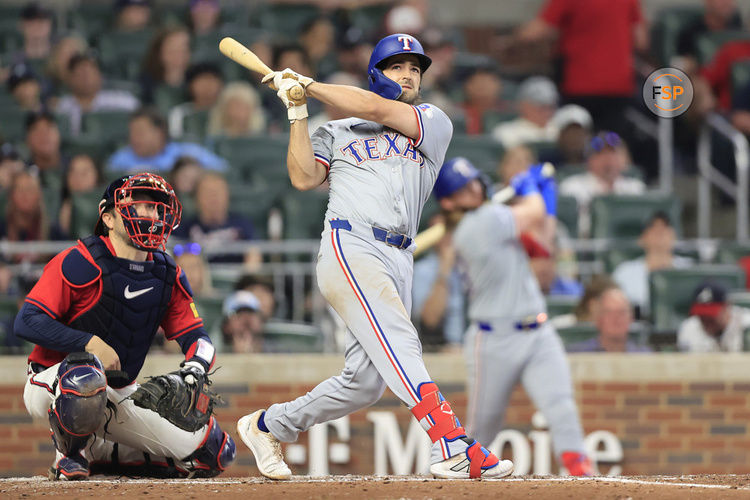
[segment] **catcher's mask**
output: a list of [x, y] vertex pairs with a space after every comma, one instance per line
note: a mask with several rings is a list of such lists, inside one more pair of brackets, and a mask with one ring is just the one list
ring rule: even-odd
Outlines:
[[[94, 231], [96, 235], [104, 235], [104, 224], [102, 220], [102, 214], [113, 207], [122, 217], [125, 229], [131, 241], [136, 248], [143, 250], [165, 249], [166, 242], [172, 231], [178, 227], [181, 220], [182, 207], [171, 185], [158, 175], [146, 173], [119, 178], [108, 186], [99, 204], [99, 217]], [[140, 216], [137, 207], [141, 205]]]

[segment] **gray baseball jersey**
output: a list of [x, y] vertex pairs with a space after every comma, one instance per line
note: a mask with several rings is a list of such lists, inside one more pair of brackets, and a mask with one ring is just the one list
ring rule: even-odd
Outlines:
[[453, 239], [459, 258], [459, 265], [466, 281], [470, 303], [468, 311], [470, 320], [490, 320], [500, 318], [516, 320], [546, 312], [546, 305], [537, 281], [529, 266], [527, 254], [519, 239], [512, 211], [508, 206], [489, 203], [465, 215], [456, 228]]
[[423, 206], [430, 194], [452, 135], [452, 123], [442, 110], [429, 104], [414, 106], [420, 125], [420, 137], [414, 141], [378, 123], [355, 118], [332, 121], [319, 128], [311, 138], [316, 160], [328, 168], [330, 188], [327, 220], [337, 218], [352, 219], [412, 237], [416, 235]]
[[[337, 418], [372, 404], [380, 398], [386, 385], [411, 409], [422, 399], [421, 387], [431, 380], [421, 356], [422, 349], [418, 334], [410, 319], [413, 267], [412, 244], [408, 251], [374, 239], [373, 226], [413, 237], [416, 233], [423, 206], [431, 192], [452, 134], [452, 123], [441, 110], [426, 103], [414, 107], [421, 131], [416, 141], [376, 123], [354, 118], [330, 122], [316, 130], [311, 138], [316, 160], [329, 169], [330, 195], [316, 271], [316, 276], [321, 293], [346, 323], [348, 329], [345, 367], [341, 374], [322, 382], [307, 394], [289, 402], [271, 405], [263, 419], [271, 433], [281, 441], [295, 441], [299, 433], [316, 424]], [[442, 437], [432, 447], [432, 463], [466, 452], [467, 444], [463, 439], [448, 440]], [[433, 424], [425, 417], [419, 422], [427, 431]]]
[[465, 354], [467, 369], [469, 403], [466, 430], [482, 443], [491, 443], [501, 429], [510, 396], [518, 381], [522, 383], [528, 395], [545, 416], [550, 427], [554, 448], [558, 455], [567, 451], [583, 453], [583, 435], [574, 399], [570, 374], [562, 342], [551, 324], [534, 322], [546, 309], [544, 298], [529, 264], [526, 252], [520, 241], [512, 210], [508, 206], [488, 203], [462, 217], [453, 237], [459, 263], [469, 288], [469, 314], [472, 321], [465, 335]]

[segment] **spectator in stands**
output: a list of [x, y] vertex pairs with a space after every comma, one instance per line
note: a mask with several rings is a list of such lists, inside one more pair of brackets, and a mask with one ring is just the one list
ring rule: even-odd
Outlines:
[[624, 0], [613, 2], [605, 0], [547, 0], [539, 15], [518, 29], [517, 36], [521, 41], [532, 42], [555, 40], [562, 66], [560, 88], [566, 102], [581, 105], [592, 114], [596, 128], [622, 132], [627, 131], [624, 113], [635, 92], [635, 69], [634, 50], [644, 51], [648, 49], [648, 31], [641, 13], [639, 0]]
[[205, 168], [213, 170], [225, 170], [227, 166], [225, 161], [200, 145], [186, 142], [174, 142], [169, 140], [166, 121], [160, 113], [152, 108], [145, 107], [138, 110], [131, 116], [129, 124], [129, 145], [120, 149], [111, 156], [108, 163], [110, 170], [120, 172], [131, 172], [137, 170], [142, 170], [146, 165], [151, 172], [161, 172], [170, 170], [178, 158], [182, 156], [190, 156], [194, 158]]
[[61, 150], [61, 138], [58, 126], [53, 115], [46, 111], [30, 114], [26, 121], [26, 135], [25, 142], [29, 152], [29, 164], [33, 164], [39, 169], [43, 184], [48, 184], [51, 177], [60, 176], [64, 172], [67, 161]]
[[599, 298], [597, 306], [594, 310], [594, 323], [598, 331], [598, 335], [591, 339], [573, 344], [566, 349], [570, 352], [617, 352], [621, 353], [648, 352], [652, 350], [646, 346], [639, 345], [627, 338], [633, 321], [632, 307], [623, 291], [618, 287], [604, 289]]
[[197, 243], [174, 244], [173, 251], [175, 261], [185, 273], [188, 279], [194, 298], [198, 299], [218, 296], [217, 290], [213, 289], [210, 271], [207, 262], [203, 256], [201, 246]]
[[145, 29], [151, 24], [152, 8], [152, 0], [115, 0], [115, 30], [123, 32], [137, 32]]
[[582, 165], [586, 162], [585, 155], [586, 149], [591, 139], [593, 122], [590, 113], [583, 107], [573, 104], [569, 104], [560, 107], [551, 120], [558, 131], [557, 141], [556, 139], [557, 149], [551, 152], [540, 154], [540, 161], [553, 163], [558, 168], [562, 168], [566, 165]]
[[[198, 181], [204, 172], [202, 165], [196, 160], [189, 156], [184, 156], [177, 159], [171, 170], [169, 181], [179, 195], [179, 199], [184, 200], [188, 197], [193, 197]], [[185, 208], [183, 203], [183, 209]]]
[[480, 65], [473, 69], [463, 82], [464, 99], [461, 105], [466, 123], [466, 133], [472, 135], [485, 134], [484, 119], [487, 114], [493, 112], [509, 112], [508, 106], [501, 101], [502, 81], [495, 69], [487, 65]]
[[51, 56], [48, 58], [45, 70], [46, 76], [49, 80], [51, 86], [51, 90], [55, 95], [59, 95], [66, 86], [69, 77], [68, 70], [69, 61], [75, 54], [86, 52], [88, 48], [86, 40], [78, 34], [69, 34], [59, 39], [53, 48]]
[[518, 145], [536, 142], [551, 142], [556, 140], [558, 136], [558, 130], [556, 122], [552, 119], [557, 109], [559, 96], [555, 84], [548, 78], [541, 76], [534, 76], [523, 81], [519, 88], [518, 94], [519, 118], [499, 124], [491, 132], [493, 137], [507, 149]]
[[200, 36], [210, 34], [218, 30], [221, 12], [221, 6], [219, 0], [190, 0], [189, 25], [193, 35]]
[[601, 132], [590, 141], [588, 149], [587, 166], [587, 172], [570, 176], [560, 183], [560, 194], [566, 196], [572, 196], [576, 198], [580, 212], [579, 225], [579, 233], [585, 236], [589, 234], [590, 227], [589, 206], [592, 199], [597, 196], [609, 194], [622, 195], [632, 195], [643, 194], [646, 189], [645, 184], [639, 179], [627, 177], [623, 175], [627, 168], [629, 158], [626, 147], [619, 135], [613, 132]]
[[7, 86], [8, 90], [12, 95], [18, 107], [22, 110], [36, 112], [40, 111], [42, 107], [41, 92], [41, 85], [36, 75], [30, 66], [24, 63], [19, 63], [10, 67], [10, 74], [7, 81]]
[[210, 137], [245, 137], [257, 135], [263, 133], [266, 128], [266, 120], [257, 91], [250, 84], [243, 82], [234, 82], [227, 85], [221, 93], [216, 103], [210, 111], [207, 132]]
[[[4, 240], [16, 242], [23, 241], [36, 241], [50, 239], [50, 226], [45, 209], [45, 205], [38, 176], [29, 171], [25, 171], [17, 174], [13, 177], [5, 210], [5, 217], [0, 223], [0, 237]], [[25, 261], [35, 261], [39, 255], [29, 253], [24, 255], [16, 255], [16, 260]]]
[[730, 118], [732, 125], [745, 135], [750, 137], [750, 81], [742, 88], [735, 90], [732, 101], [732, 108], [730, 114]]
[[750, 59], [750, 41], [746, 40], [729, 41], [722, 45], [708, 64], [701, 68], [699, 78], [693, 78], [695, 96], [693, 101], [700, 104], [701, 111], [706, 112], [715, 107], [718, 111], [727, 112], [732, 108], [732, 84], [731, 73], [733, 64], [739, 61]]
[[14, 175], [21, 172], [26, 168], [25, 164], [14, 145], [11, 143], [5, 143], [0, 146], [0, 191], [6, 191], [10, 189], [12, 179]]
[[367, 42], [364, 37], [362, 30], [355, 27], [350, 27], [341, 34], [338, 41], [336, 55], [339, 70], [350, 74], [355, 78], [360, 79], [367, 74], [368, 63], [373, 49], [373, 45]]
[[563, 328], [573, 326], [579, 324], [593, 323], [599, 304], [599, 300], [602, 293], [610, 288], [616, 288], [617, 284], [608, 275], [594, 275], [585, 286], [583, 293], [578, 303], [571, 314], [567, 314], [554, 317], [552, 321], [556, 328]]
[[498, 165], [497, 174], [500, 183], [495, 186], [495, 192], [507, 185], [510, 180], [517, 174], [526, 170], [537, 161], [532, 150], [523, 145], [508, 148], [504, 153]]
[[408, 0], [393, 6], [384, 16], [383, 23], [385, 33], [409, 33], [420, 38], [427, 24], [426, 19], [428, 7], [426, 2], [420, 1]]
[[334, 71], [336, 66], [334, 40], [335, 42], [335, 27], [332, 21], [326, 16], [320, 16], [310, 20], [301, 28], [299, 40], [306, 53], [311, 68], [314, 74], [318, 75], [318, 78], [326, 77]]
[[[169, 112], [168, 118], [170, 135], [174, 138], [181, 138], [185, 132], [184, 127], [184, 121], [185, 117], [197, 112], [207, 112], [215, 105], [224, 86], [224, 79], [220, 68], [214, 62], [191, 64], [186, 73], [186, 84], [189, 100], [172, 108]], [[202, 138], [206, 130], [202, 130], [200, 137]]]
[[[428, 351], [443, 347], [449, 350], [461, 350], [466, 324], [464, 289], [459, 272], [456, 267], [456, 254], [450, 234], [446, 234], [431, 251], [415, 263], [412, 293], [412, 319], [418, 326], [422, 343]], [[430, 226], [445, 222], [442, 213], [431, 217]]]
[[452, 118], [459, 117], [461, 113], [457, 106], [455, 96], [460, 95], [461, 87], [456, 78], [455, 62], [458, 51], [454, 43], [447, 37], [442, 29], [428, 28], [422, 35], [421, 40], [426, 51], [430, 56], [432, 60], [429, 71], [424, 73], [419, 92], [424, 96], [422, 100], [436, 105]]
[[20, 12], [20, 29], [23, 39], [23, 43], [22, 54], [10, 58], [15, 62], [26, 61], [31, 64], [44, 61], [50, 54], [52, 47], [52, 35], [53, 25], [52, 12], [43, 6], [38, 2], [34, 1], [27, 4]]
[[56, 113], [67, 115], [70, 121], [70, 130], [72, 135], [78, 135], [81, 131], [81, 125], [82, 117], [85, 113], [101, 111], [133, 111], [139, 107], [139, 100], [129, 92], [120, 90], [103, 90], [102, 85], [102, 76], [98, 62], [91, 53], [80, 53], [73, 56], [68, 63], [68, 85], [71, 93], [62, 97], [59, 101], [56, 108]]
[[[296, 72], [306, 75], [313, 75], [309, 58], [303, 47], [297, 44], [283, 44], [274, 46], [272, 59], [274, 68], [289, 68]], [[272, 123], [271, 131], [275, 132], [280, 129], [283, 130], [288, 130], [288, 121], [285, 109], [277, 105], [275, 101], [275, 96], [271, 93], [266, 93], [263, 107], [268, 114], [269, 121]], [[313, 115], [319, 112], [322, 107], [321, 103], [316, 100], [308, 100], [307, 103], [309, 115]], [[274, 102], [268, 102], [272, 98]]]
[[[15, 321], [16, 313], [13, 313], [8, 316], [0, 318], [0, 353], [11, 355], [30, 353], [33, 348], [33, 344], [15, 335], [13, 326]], [[17, 297], [16, 302], [18, 311], [24, 305], [26, 295], [31, 291], [37, 280], [30, 277], [21, 276], [17, 281], [19, 282], [18, 290], [15, 294]], [[6, 269], [0, 272], [0, 274], [5, 275], [10, 279], [12, 276], [6, 263], [1, 263], [0, 268]], [[6, 277], [1, 278], [4, 281]]]
[[61, 203], [58, 215], [58, 225], [61, 232], [65, 235], [72, 238], [84, 237], [91, 232], [91, 228], [87, 228], [86, 232], [82, 234], [74, 234], [71, 232], [72, 212], [72, 197], [79, 194], [100, 192], [99, 188], [102, 180], [100, 171], [95, 162], [89, 155], [83, 154], [79, 154], [72, 157], [66, 170], [62, 187], [61, 199]]
[[242, 353], [257, 353], [263, 351], [263, 342], [262, 333], [265, 323], [260, 310], [260, 304], [257, 298], [250, 292], [242, 290], [235, 292], [226, 299], [223, 306], [223, 317], [221, 329], [221, 339], [223, 343], [225, 352]]
[[174, 26], [160, 30], [152, 40], [145, 56], [143, 65], [142, 88], [144, 102], [153, 103], [157, 89], [163, 88], [174, 94], [181, 93], [190, 61], [191, 54], [190, 47], [190, 35], [187, 29], [181, 26]]
[[693, 74], [699, 68], [698, 53], [698, 39], [705, 34], [730, 30], [738, 30], [742, 28], [742, 21], [734, 0], [704, 0], [704, 11], [701, 17], [684, 26], [677, 36], [676, 59], [671, 61], [671, 65], [679, 68], [689, 74]]
[[724, 286], [715, 282], [707, 281], [700, 284], [695, 290], [690, 311], [690, 317], [684, 320], [679, 327], [677, 337], [677, 346], [680, 351], [687, 352], [741, 352], [745, 347], [744, 335], [750, 326], [750, 309], [732, 305], [727, 300], [727, 291]]
[[[323, 103], [321, 112], [311, 116], [308, 119], [308, 129], [311, 135], [320, 127], [329, 121], [347, 118], [348, 116], [332, 106]], [[342, 85], [359, 86], [360, 84], [359, 80], [353, 77], [350, 73], [339, 71], [329, 76], [324, 82], [330, 84]]]
[[236, 291], [244, 290], [250, 292], [258, 299], [260, 306], [260, 311], [266, 320], [274, 316], [276, 309], [276, 299], [274, 293], [274, 288], [272, 278], [251, 274], [246, 274], [239, 279], [235, 286]]
[[[225, 178], [220, 174], [212, 172], [207, 172], [199, 179], [195, 192], [197, 215], [189, 220], [183, 221], [179, 227], [173, 232], [173, 236], [199, 243], [204, 248], [211, 245], [218, 249], [224, 244], [239, 241], [245, 241], [254, 239], [254, 228], [252, 222], [244, 216], [229, 211], [230, 192], [228, 184]], [[229, 256], [216, 256], [209, 261], [236, 261], [239, 259]]]
[[640, 318], [648, 316], [650, 307], [648, 278], [651, 272], [663, 269], [678, 268], [689, 268], [693, 263], [692, 259], [674, 255], [674, 249], [676, 234], [669, 215], [662, 211], [656, 211], [645, 223], [641, 234], [638, 240], [638, 245], [646, 252], [644, 256], [620, 263], [615, 269], [612, 276], [636, 308], [637, 312], [636, 316]]

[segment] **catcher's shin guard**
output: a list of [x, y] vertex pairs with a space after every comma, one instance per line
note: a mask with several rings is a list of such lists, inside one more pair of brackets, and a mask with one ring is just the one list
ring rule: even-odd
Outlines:
[[[468, 478], [480, 478], [484, 471], [497, 466], [499, 462], [498, 458], [484, 448], [475, 440], [468, 438], [464, 429], [453, 412], [450, 404], [443, 398], [434, 382], [428, 382], [420, 385], [418, 389], [421, 400], [410, 410], [421, 425], [428, 425], [427, 432], [433, 443], [443, 439], [449, 442], [461, 440], [467, 445], [465, 452], [468, 462]], [[446, 447], [450, 446], [446, 442]]]
[[235, 460], [236, 448], [234, 441], [224, 430], [223, 432], [213, 416], [208, 424], [209, 428], [206, 437], [197, 450], [183, 460], [190, 465], [190, 477], [213, 477], [218, 475]]
[[54, 440], [58, 450], [66, 456], [73, 456], [85, 446], [87, 440], [97, 429], [105, 417], [104, 412], [107, 400], [106, 387], [106, 379], [100, 361], [91, 353], [73, 353], [68, 355], [60, 365], [56, 382], [59, 389], [59, 394], [48, 412]]

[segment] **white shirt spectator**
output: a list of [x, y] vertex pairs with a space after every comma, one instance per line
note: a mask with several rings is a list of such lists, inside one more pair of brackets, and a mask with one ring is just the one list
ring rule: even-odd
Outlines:
[[[625, 293], [632, 305], [639, 307], [641, 317], [648, 314], [650, 309], [650, 295], [648, 283], [648, 270], [644, 256], [639, 258], [622, 262], [614, 270], [612, 276], [619, 286]], [[678, 256], [673, 256], [672, 267], [676, 269], [688, 268], [693, 264], [693, 260], [689, 258]]]
[[680, 351], [697, 353], [720, 352], [742, 352], [744, 345], [744, 333], [750, 326], [750, 309], [734, 306], [730, 306], [731, 315], [727, 326], [718, 338], [710, 335], [704, 329], [698, 316], [692, 316], [684, 320], [679, 327], [677, 338], [677, 346]]
[[[140, 104], [139, 100], [129, 92], [117, 90], [101, 90], [96, 95], [92, 101], [90, 111], [134, 111]], [[75, 136], [81, 132], [81, 122], [83, 113], [80, 105], [73, 95], [65, 95], [60, 100], [55, 111], [59, 114], [66, 114], [70, 117], [71, 134]]]
[[559, 130], [556, 124], [551, 121], [542, 127], [524, 118], [518, 118], [513, 120], [499, 124], [493, 129], [492, 134], [493, 138], [501, 143], [505, 149], [525, 144], [537, 142], [553, 142], [557, 140], [559, 134]]

